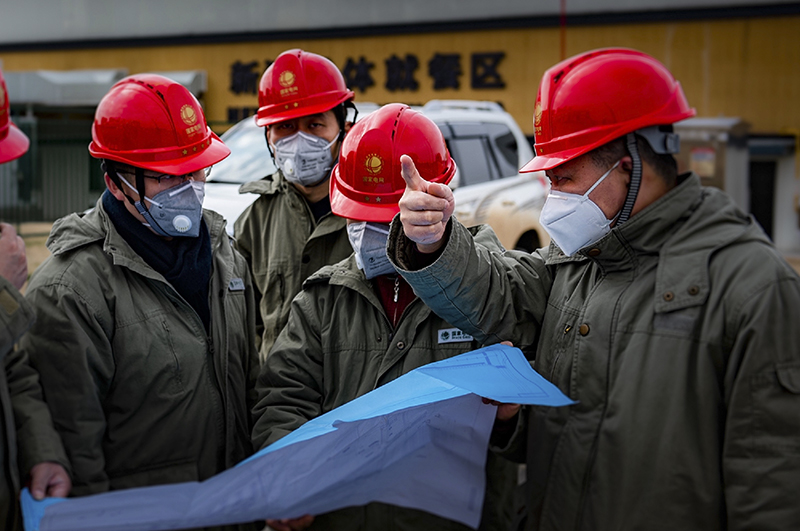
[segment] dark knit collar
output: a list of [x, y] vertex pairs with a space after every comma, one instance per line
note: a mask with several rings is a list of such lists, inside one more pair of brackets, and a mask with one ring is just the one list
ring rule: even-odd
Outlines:
[[205, 220], [201, 221], [200, 235], [196, 238], [186, 237], [177, 237], [167, 240], [157, 235], [147, 228], [126, 209], [123, 203], [115, 198], [107, 189], [102, 196], [103, 207], [119, 233], [132, 249], [137, 254], [151, 267], [163, 276], [173, 287], [195, 310], [201, 318], [207, 332], [209, 329], [210, 315], [208, 295], [212, 263], [210, 236]]

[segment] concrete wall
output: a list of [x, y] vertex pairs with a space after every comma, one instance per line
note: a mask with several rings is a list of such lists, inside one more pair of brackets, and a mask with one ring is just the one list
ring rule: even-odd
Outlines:
[[[503, 0], [499, 2], [479, 0], [232, 0], [217, 2], [198, 0], [5, 0], [0, 5], [0, 43], [34, 43], [79, 40], [201, 35], [220, 33], [300, 30], [392, 25], [559, 15], [560, 0]], [[566, 0], [566, 11], [569, 16], [605, 13], [641, 12], [796, 3], [789, 0], [603, 0]]]

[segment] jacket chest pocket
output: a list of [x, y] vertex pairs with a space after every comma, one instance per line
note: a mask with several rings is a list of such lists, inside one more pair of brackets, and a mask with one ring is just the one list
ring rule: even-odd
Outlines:
[[195, 389], [205, 359], [205, 337], [200, 337], [180, 323], [169, 318], [169, 314], [162, 312], [154, 312], [143, 319], [120, 324], [115, 332], [113, 343], [113, 350], [115, 354], [116, 374], [125, 376], [120, 378], [115, 378], [116, 396], [124, 397], [129, 404], [155, 402], [186, 394], [188, 390]]
[[580, 322], [580, 309], [551, 302], [548, 306], [543, 323], [540, 342], [536, 354], [535, 367], [537, 371], [563, 390], [569, 388], [572, 358], [577, 337], [587, 330], [585, 324]]

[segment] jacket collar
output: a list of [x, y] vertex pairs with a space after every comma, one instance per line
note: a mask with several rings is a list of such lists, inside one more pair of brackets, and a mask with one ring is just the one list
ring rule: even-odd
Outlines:
[[604, 272], [635, 271], [642, 257], [658, 255], [658, 267], [656, 275], [656, 312], [666, 312], [701, 304], [706, 300], [710, 288], [708, 264], [714, 252], [736, 240], [744, 238], [768, 241], [752, 219], [735, 206], [728, 196], [718, 189], [702, 187], [698, 176], [692, 173], [684, 175], [677, 186], [621, 226], [615, 228], [601, 240], [570, 257], [565, 256], [552, 242], [547, 265], [558, 265], [564, 263], [594, 261]]
[[[374, 289], [372, 284], [358, 267], [355, 260], [355, 255], [351, 254], [349, 257], [336, 264], [324, 267], [305, 280], [303, 284], [304, 289], [311, 285], [318, 283], [327, 283], [331, 285], [339, 285], [350, 289], [358, 293], [366, 299], [383, 313], [384, 311], [383, 306]], [[426, 306], [426, 312], [429, 311]]]
[[673, 234], [675, 225], [681, 217], [685, 217], [688, 210], [695, 208], [700, 198], [701, 187], [698, 178], [692, 174], [667, 193], [619, 227], [615, 227], [606, 235], [598, 241], [580, 250], [572, 256], [566, 256], [552, 240], [547, 265], [593, 260], [606, 270], [622, 270], [634, 267], [637, 254], [657, 254], [663, 246], [666, 240]]
[[263, 195], [272, 195], [287, 191], [291, 188], [288, 182], [282, 174], [281, 169], [270, 175], [266, 176], [260, 180], [247, 182], [241, 185], [239, 189], [239, 194], [252, 193]]
[[[103, 241], [103, 251], [111, 256], [114, 264], [126, 267], [144, 276], [164, 281], [163, 277], [149, 266], [130, 246], [118, 232], [103, 208], [101, 196], [94, 208], [86, 213], [68, 215], [56, 221], [45, 245], [53, 255], [59, 255], [99, 241]], [[203, 210], [204, 218], [210, 234], [212, 254], [216, 253], [224, 239], [229, 238], [224, 230], [225, 222], [223, 216], [209, 210]]]

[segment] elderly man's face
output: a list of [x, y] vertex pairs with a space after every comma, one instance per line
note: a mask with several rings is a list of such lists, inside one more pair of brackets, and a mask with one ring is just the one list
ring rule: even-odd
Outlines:
[[[596, 166], [590, 156], [586, 154], [547, 171], [546, 174], [550, 180], [552, 189], [560, 192], [583, 195], [611, 168], [603, 168]], [[612, 219], [621, 211], [628, 190], [629, 174], [620, 163], [588, 196], [602, 210], [607, 219]]]

